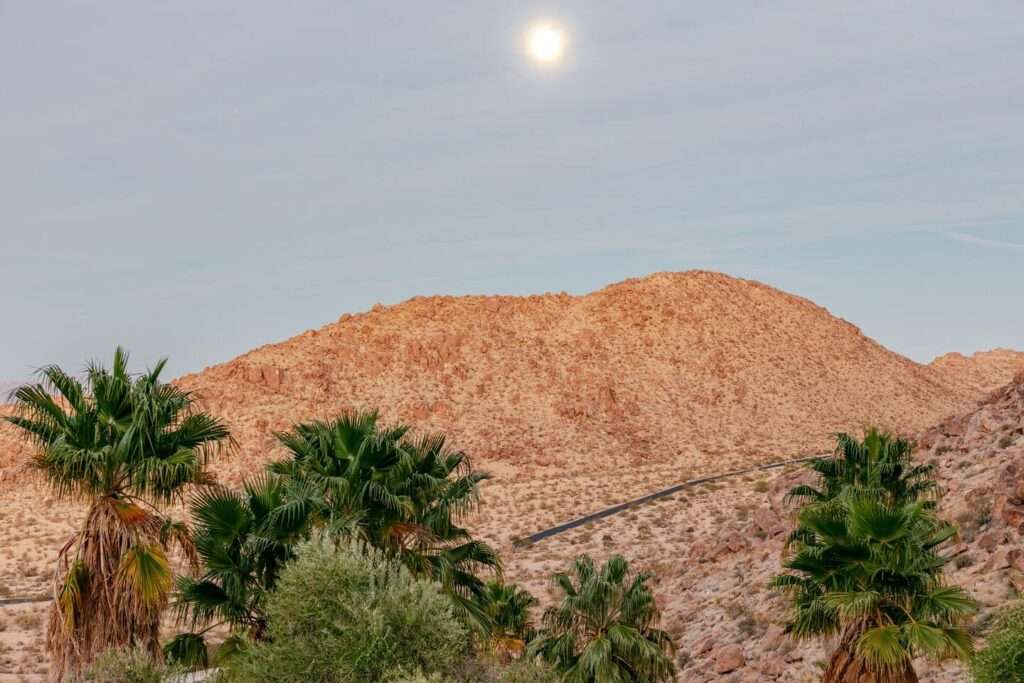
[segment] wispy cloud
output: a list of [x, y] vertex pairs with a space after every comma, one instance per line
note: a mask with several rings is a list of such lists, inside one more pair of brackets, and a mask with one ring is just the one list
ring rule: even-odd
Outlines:
[[981, 246], [1006, 250], [1015, 250], [1024, 251], [1024, 243], [1007, 242], [1007, 241], [989, 239], [980, 237], [966, 233], [958, 232], [951, 232], [946, 234], [952, 239]]

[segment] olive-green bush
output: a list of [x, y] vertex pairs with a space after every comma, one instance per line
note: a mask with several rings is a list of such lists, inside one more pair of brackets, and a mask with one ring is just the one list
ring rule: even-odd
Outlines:
[[368, 683], [398, 680], [407, 672], [422, 672], [428, 681], [443, 681], [468, 657], [471, 636], [455, 614], [451, 601], [434, 582], [413, 578], [403, 567], [388, 561], [373, 550], [347, 545], [336, 547], [329, 542], [312, 541], [300, 546], [297, 558], [284, 569], [273, 592], [267, 597], [268, 642], [249, 644], [224, 662], [218, 683], [278, 682], [283, 683]]
[[561, 680], [554, 670], [542, 663], [525, 659], [506, 663], [499, 661], [487, 656], [467, 659], [456, 671], [446, 675], [438, 674], [428, 675], [421, 672], [399, 675], [390, 683], [557, 683]]
[[1024, 605], [1018, 605], [1011, 608], [999, 617], [989, 632], [987, 646], [975, 656], [973, 668], [976, 683], [1024, 683]]
[[167, 676], [175, 672], [156, 661], [150, 653], [143, 649], [137, 648], [113, 648], [101, 652], [85, 670], [85, 680], [97, 683], [160, 683]]

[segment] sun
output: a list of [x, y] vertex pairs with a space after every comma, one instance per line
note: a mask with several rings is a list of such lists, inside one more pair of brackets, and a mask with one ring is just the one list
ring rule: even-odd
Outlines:
[[526, 33], [526, 49], [529, 56], [536, 62], [550, 64], [558, 62], [564, 54], [566, 42], [566, 36], [564, 30], [552, 23], [547, 22], [534, 25]]

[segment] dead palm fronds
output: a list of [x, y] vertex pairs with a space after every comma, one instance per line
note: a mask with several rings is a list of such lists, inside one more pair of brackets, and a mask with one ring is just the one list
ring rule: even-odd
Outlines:
[[209, 456], [233, 445], [224, 424], [196, 408], [192, 395], [159, 381], [163, 360], [147, 374], [135, 377], [127, 372], [127, 354], [118, 348], [111, 370], [91, 363], [83, 383], [54, 365], [41, 370], [43, 382], [19, 388], [14, 394], [18, 412], [7, 420], [24, 431], [38, 448], [31, 465], [41, 473], [60, 497], [79, 499], [89, 504], [81, 527], [60, 550], [54, 581], [54, 594], [46, 640], [52, 661], [51, 678], [56, 681], [80, 680], [85, 666], [103, 649], [138, 644], [159, 657], [158, 628], [174, 581], [169, 555], [177, 551], [187, 563], [195, 564], [196, 554], [187, 528], [166, 518], [156, 506], [180, 500], [185, 486], [210, 481], [205, 466]]

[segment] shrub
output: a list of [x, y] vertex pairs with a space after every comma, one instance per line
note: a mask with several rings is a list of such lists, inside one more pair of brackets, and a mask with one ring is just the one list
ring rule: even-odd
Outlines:
[[561, 679], [554, 670], [539, 662], [527, 659], [522, 659], [509, 663], [505, 663], [490, 657], [483, 657], [467, 659], [459, 669], [451, 674], [424, 674], [421, 670], [410, 674], [402, 672], [392, 672], [393, 677], [388, 679], [388, 683], [560, 683]]
[[155, 661], [150, 653], [142, 648], [114, 648], [103, 651], [93, 661], [86, 671], [86, 680], [98, 683], [160, 683], [170, 672], [163, 666]]
[[[492, 658], [481, 657], [468, 660], [463, 664], [452, 679], [443, 680], [444, 683], [558, 683], [561, 679], [553, 669], [542, 663], [526, 657], [506, 664]], [[417, 679], [411, 679], [408, 683], [422, 683]]]
[[322, 541], [311, 541], [300, 546], [297, 559], [285, 568], [266, 602], [269, 642], [250, 644], [224, 663], [224, 682], [268, 681], [315, 681], [319, 683], [366, 683], [399, 679], [403, 672], [423, 672], [429, 682], [434, 674], [448, 674], [468, 656], [469, 634], [455, 614], [453, 604], [435, 583], [413, 578], [402, 566], [388, 561], [373, 550], [344, 545], [337, 547]]
[[976, 655], [973, 666], [974, 679], [978, 683], [1024, 683], [1024, 605], [1018, 605], [1005, 613], [995, 623], [989, 635], [988, 645]]

